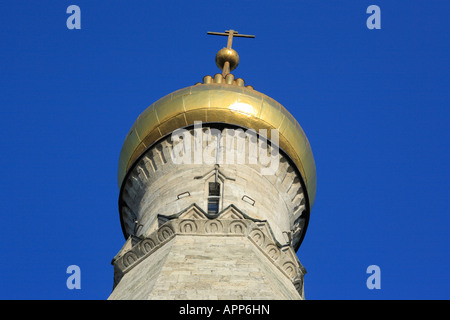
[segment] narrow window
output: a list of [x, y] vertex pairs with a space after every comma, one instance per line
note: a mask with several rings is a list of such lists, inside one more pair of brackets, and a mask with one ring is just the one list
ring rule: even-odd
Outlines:
[[208, 205], [208, 213], [211, 214], [217, 214], [219, 211], [220, 191], [220, 183], [214, 182], [209, 182], [209, 186]]

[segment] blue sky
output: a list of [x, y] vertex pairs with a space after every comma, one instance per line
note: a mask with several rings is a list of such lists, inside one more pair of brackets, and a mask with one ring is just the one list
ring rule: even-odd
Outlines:
[[[0, 278], [0, 299], [107, 299], [112, 289], [113, 267], [109, 264], [124, 242], [119, 220], [117, 174], [118, 157], [126, 134], [136, 118], [147, 106], [168, 93], [200, 81], [205, 76], [219, 72], [214, 62], [215, 53], [226, 44], [224, 37], [207, 36], [206, 32], [234, 29], [242, 33], [257, 35], [255, 39], [236, 39], [232, 45], [240, 54], [240, 65], [232, 74], [283, 104], [296, 118], [308, 136], [315, 158], [318, 178], [317, 195], [306, 237], [297, 254], [307, 270], [305, 289], [307, 299], [449, 299], [450, 280], [449, 223], [449, 30], [450, 3], [446, 1], [362, 1], [127, 1], [33, 1], [15, 0], [0, 2], [0, 144], [2, 152], [0, 159], [2, 219]], [[71, 3], [81, 7], [81, 30], [68, 30], [66, 9]], [[381, 8], [381, 30], [368, 30], [366, 8], [373, 3]], [[73, 263], [81, 268], [81, 290], [68, 290], [66, 268]], [[368, 265], [379, 265], [381, 272], [381, 290], [369, 290], [366, 286]]]

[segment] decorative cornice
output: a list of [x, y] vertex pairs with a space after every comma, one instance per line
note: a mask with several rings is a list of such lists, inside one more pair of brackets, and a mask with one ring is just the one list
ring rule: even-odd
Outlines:
[[303, 278], [306, 271], [298, 259], [291, 245], [280, 246], [273, 236], [268, 223], [248, 217], [232, 205], [228, 207], [217, 215], [213, 216], [207, 214], [194, 204], [179, 213], [171, 216], [159, 216], [160, 227], [148, 237], [139, 240], [134, 237], [130, 237], [122, 249], [113, 260], [114, 270], [114, 288], [124, 275], [160, 248], [177, 236], [213, 236], [236, 237], [247, 237], [267, 258], [285, 276], [293, 283], [299, 293], [303, 298]]

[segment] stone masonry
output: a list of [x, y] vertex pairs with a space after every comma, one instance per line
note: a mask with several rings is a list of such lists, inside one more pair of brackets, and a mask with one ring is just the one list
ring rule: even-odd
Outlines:
[[[260, 164], [175, 164], [171, 156], [175, 145], [169, 136], [155, 144], [136, 161], [125, 179], [120, 198], [121, 220], [125, 236], [128, 240], [113, 260], [114, 270], [114, 289], [109, 299], [304, 299], [303, 277], [306, 272], [298, 260], [295, 252], [301, 241], [306, 221], [304, 216], [305, 204], [302, 180], [289, 160], [280, 150], [278, 170], [272, 175], [261, 175]], [[220, 184], [220, 193], [217, 212], [208, 212], [208, 186], [212, 181]], [[225, 154], [230, 151], [247, 154], [248, 150], [240, 148], [235, 144], [222, 143], [219, 149]], [[268, 152], [274, 152], [272, 147], [267, 145]], [[222, 128], [223, 138], [228, 132]]]

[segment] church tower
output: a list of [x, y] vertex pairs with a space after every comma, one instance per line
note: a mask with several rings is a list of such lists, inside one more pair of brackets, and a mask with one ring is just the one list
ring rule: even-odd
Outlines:
[[125, 139], [120, 155], [118, 172], [120, 221], [126, 242], [112, 261], [114, 268], [114, 286], [109, 299], [271, 299], [304, 299], [303, 279], [306, 272], [295, 254], [305, 235], [316, 191], [316, 170], [310, 145], [299, 123], [280, 103], [255, 89], [230, 73], [239, 65], [239, 56], [232, 46], [233, 37], [253, 38], [228, 29], [225, 33], [207, 32], [213, 35], [228, 36], [228, 45], [216, 54], [216, 63], [223, 73], [204, 77], [202, 82], [173, 92], [155, 102], [140, 114]]

